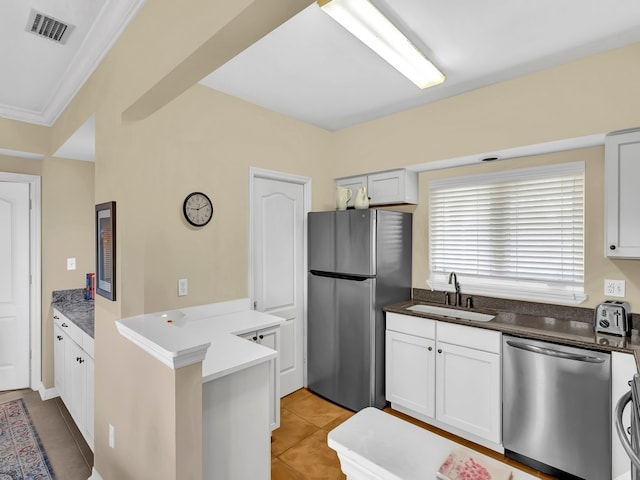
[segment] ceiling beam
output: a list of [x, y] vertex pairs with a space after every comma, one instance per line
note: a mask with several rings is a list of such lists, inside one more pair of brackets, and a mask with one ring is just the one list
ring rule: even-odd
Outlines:
[[213, 71], [227, 62], [257, 41], [294, 16], [313, 2], [312, 0], [254, 0], [251, 4], [178, 65], [123, 112], [122, 117], [124, 121], [134, 121], [146, 118], [191, 87]]

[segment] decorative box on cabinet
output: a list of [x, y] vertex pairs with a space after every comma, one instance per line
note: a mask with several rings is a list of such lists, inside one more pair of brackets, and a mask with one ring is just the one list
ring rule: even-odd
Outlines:
[[[278, 355], [275, 360], [270, 363], [270, 380], [269, 384], [270, 408], [270, 424], [271, 430], [279, 428], [280, 424], [280, 360]], [[243, 334], [239, 336], [248, 340], [261, 344], [280, 353], [280, 327], [274, 327]]]
[[336, 185], [349, 188], [353, 191], [352, 200], [349, 201], [348, 206], [353, 206], [353, 201], [357, 188], [362, 186], [366, 186], [371, 206], [379, 205], [402, 204], [418, 204], [418, 173], [404, 169], [397, 169], [392, 170], [336, 179]]
[[640, 223], [637, 216], [637, 207], [640, 203], [640, 129], [608, 133], [605, 139], [605, 162], [604, 166], [605, 184], [605, 256], [616, 258], [640, 258]]
[[94, 449], [94, 380], [93, 339], [56, 309], [54, 310], [54, 380], [56, 389], [72, 417], [91, 449]]
[[501, 436], [501, 367], [500, 346], [501, 334], [497, 332], [411, 316], [387, 313], [386, 350], [386, 396], [393, 408], [499, 451]]

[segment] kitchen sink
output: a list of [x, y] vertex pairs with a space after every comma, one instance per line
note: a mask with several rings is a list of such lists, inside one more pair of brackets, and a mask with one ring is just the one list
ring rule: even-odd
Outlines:
[[495, 316], [466, 310], [461, 310], [453, 308], [442, 307], [430, 305], [413, 305], [415, 306], [408, 307], [407, 310], [428, 314], [438, 315], [439, 316], [481, 322], [488, 322], [495, 318]]

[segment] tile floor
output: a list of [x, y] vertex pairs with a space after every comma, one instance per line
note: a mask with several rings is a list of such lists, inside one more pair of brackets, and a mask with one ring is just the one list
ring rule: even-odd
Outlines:
[[39, 393], [30, 390], [0, 391], [0, 403], [22, 398], [25, 404], [57, 479], [62, 480], [86, 480], [90, 476], [93, 463], [93, 454], [80, 433], [60, 398], [56, 398], [45, 401], [41, 401]]
[[[305, 389], [301, 389], [283, 398], [281, 402], [281, 427], [272, 433], [272, 480], [331, 480], [346, 479], [341, 470], [336, 452], [327, 446], [326, 438], [329, 431], [350, 417], [354, 413], [321, 398]], [[444, 436], [477, 451], [518, 468], [542, 480], [556, 480], [553, 476], [546, 475], [524, 466], [495, 452], [467, 441], [388, 408], [385, 411], [417, 425]]]
[[[350, 411], [318, 397], [306, 389], [301, 389], [281, 399], [281, 427], [273, 432], [271, 447], [272, 455], [272, 480], [344, 480], [336, 453], [327, 446], [326, 438], [329, 431], [354, 414]], [[93, 455], [59, 397], [42, 402], [38, 393], [30, 390], [0, 392], [0, 403], [18, 398], [23, 398], [57, 478], [63, 480], [86, 480], [90, 475], [93, 462]], [[387, 408], [387, 412], [456, 441], [468, 447], [521, 469], [542, 480], [555, 480], [555, 477], [545, 475], [523, 466], [497, 453], [466, 441]]]

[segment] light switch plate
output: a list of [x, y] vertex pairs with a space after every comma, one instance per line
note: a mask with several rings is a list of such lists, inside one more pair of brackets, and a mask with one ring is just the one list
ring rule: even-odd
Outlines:
[[186, 296], [188, 293], [188, 281], [185, 277], [184, 279], [179, 279], [178, 282], [178, 296]]
[[625, 297], [625, 280], [618, 280], [604, 279], [604, 292], [605, 296], [616, 297]]
[[67, 258], [67, 270], [75, 270], [76, 268], [76, 258]]

